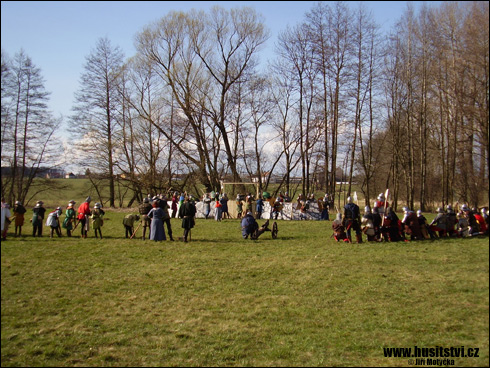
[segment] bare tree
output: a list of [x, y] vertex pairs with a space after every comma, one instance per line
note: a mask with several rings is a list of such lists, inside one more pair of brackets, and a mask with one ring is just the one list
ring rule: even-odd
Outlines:
[[81, 78], [79, 91], [75, 95], [76, 102], [73, 108], [74, 114], [71, 118], [79, 135], [83, 138], [80, 143], [83, 147], [84, 156], [81, 162], [82, 166], [91, 166], [101, 171], [109, 183], [109, 203], [110, 207], [115, 207], [115, 192], [114, 153], [115, 145], [114, 138], [117, 128], [116, 111], [120, 100], [118, 88], [120, 74], [123, 63], [123, 53], [119, 47], [113, 47], [107, 38], [100, 38], [95, 48], [87, 58]]
[[51, 183], [51, 187], [39, 180], [35, 182], [35, 178], [46, 174], [46, 169], [54, 166], [54, 155], [58, 150], [53, 137], [60, 124], [60, 119], [54, 119], [47, 108], [49, 93], [45, 91], [44, 82], [40, 69], [36, 67], [30, 58], [22, 50], [15, 55], [13, 60], [8, 59], [7, 55], [2, 52], [2, 166], [7, 166], [10, 171], [9, 175], [2, 175], [2, 195], [11, 203], [18, 200], [24, 203], [39, 193], [57, 187]]

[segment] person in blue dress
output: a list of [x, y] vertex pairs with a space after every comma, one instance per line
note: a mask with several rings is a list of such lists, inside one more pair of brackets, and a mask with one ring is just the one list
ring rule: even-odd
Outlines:
[[163, 221], [164, 215], [163, 209], [159, 205], [158, 201], [154, 200], [152, 204], [152, 208], [148, 214], [148, 216], [151, 220], [150, 233], [150, 240], [159, 241], [166, 240], [165, 231], [164, 232]]

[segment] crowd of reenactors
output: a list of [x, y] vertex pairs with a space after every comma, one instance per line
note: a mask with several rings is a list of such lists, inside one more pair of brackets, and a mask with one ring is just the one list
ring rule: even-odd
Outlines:
[[[92, 227], [96, 238], [103, 239], [102, 230], [105, 212], [98, 201], [91, 207], [92, 200], [90, 196], [75, 210], [76, 201], [70, 200], [65, 211], [65, 219], [61, 221], [63, 211], [60, 206], [48, 213], [42, 201], [38, 201], [32, 210], [33, 214], [31, 220], [33, 237], [42, 237], [43, 225], [50, 229], [50, 237], [62, 237], [62, 228], [66, 230], [67, 237], [71, 237], [76, 229], [80, 228], [82, 238], [87, 238]], [[139, 214], [129, 214], [124, 217], [123, 222], [126, 238], [134, 238], [138, 229], [142, 226], [142, 240], [146, 239], [147, 231], [149, 240], [159, 241], [166, 240], [165, 227], [166, 225], [169, 240], [174, 242], [167, 199], [163, 194], [152, 197], [148, 195], [138, 207]], [[191, 195], [174, 193], [174, 197], [179, 196], [177, 200], [172, 199], [172, 217], [177, 216], [182, 219], [183, 241], [187, 242], [190, 237], [190, 231], [194, 227], [196, 210], [194, 199]], [[7, 240], [7, 230], [13, 221], [15, 228], [14, 237], [21, 236], [27, 210], [20, 202], [16, 201], [12, 211], [7, 203], [2, 198], [2, 240]], [[135, 223], [139, 223], [135, 230]], [[177, 215], [177, 202], [179, 210]], [[175, 201], [175, 210], [173, 209]]]
[[465, 203], [456, 212], [451, 205], [447, 205], [445, 209], [441, 207], [437, 208], [437, 216], [429, 223], [420, 209], [415, 212], [407, 207], [403, 207], [403, 216], [401, 220], [387, 201], [382, 192], [375, 201], [372, 211], [370, 206], [366, 206], [362, 218], [358, 205], [354, 203], [351, 197], [347, 197], [347, 203], [344, 208], [344, 214], [338, 213], [336, 219], [332, 222], [333, 235], [336, 241], [352, 242], [352, 234], [354, 230], [357, 243], [362, 243], [364, 234], [368, 241], [387, 241], [391, 242], [446, 238], [478, 236], [488, 236], [489, 230], [489, 221], [488, 210], [485, 206], [479, 212], [477, 208], [470, 208]]
[[[451, 237], [465, 237], [489, 234], [489, 219], [486, 206], [479, 211], [464, 204], [455, 211], [450, 204], [445, 208], [437, 208], [437, 216], [429, 223], [420, 210], [415, 212], [403, 206], [403, 218], [399, 218], [386, 199], [382, 192], [374, 203], [373, 208], [366, 206], [362, 217], [358, 205], [354, 203], [352, 197], [348, 197], [342, 213], [338, 211], [335, 219], [332, 223], [333, 235], [336, 241], [352, 242], [352, 233], [355, 232], [356, 243], [362, 243], [364, 235], [368, 241], [388, 241], [392, 242], [431, 239]], [[174, 241], [171, 223], [171, 218], [181, 218], [184, 231], [182, 239], [186, 243], [191, 237], [191, 230], [195, 225], [195, 218], [197, 211], [194, 197], [185, 193], [174, 192], [170, 200], [165, 195], [147, 196], [139, 206], [137, 214], [129, 214], [124, 217], [123, 222], [126, 238], [133, 239], [141, 226], [142, 230], [141, 239], [160, 241], [167, 240]], [[91, 204], [92, 200], [90, 196], [75, 210], [76, 201], [70, 200], [65, 210], [65, 219], [61, 221], [63, 211], [60, 206], [47, 214], [42, 201], [38, 201], [32, 211], [32, 236], [42, 236], [43, 225], [49, 227], [51, 237], [62, 236], [61, 228], [65, 229], [68, 237], [80, 226], [82, 238], [87, 238], [89, 230], [93, 228], [96, 238], [102, 238], [102, 229], [105, 213], [100, 203], [96, 202], [92, 209]], [[236, 196], [237, 218], [241, 220], [242, 237], [255, 239], [266, 231], [272, 231], [273, 238], [277, 237], [277, 222], [273, 223], [273, 229], [268, 229], [269, 221], [259, 227], [256, 221], [261, 218], [264, 208], [264, 201], [269, 201], [271, 205], [270, 219], [276, 220], [281, 212], [285, 202], [292, 202], [286, 191], [285, 195], [280, 192], [277, 198], [271, 198], [269, 193], [265, 192], [256, 199], [251, 193]], [[21, 235], [27, 210], [18, 200], [12, 210], [13, 216], [7, 203], [2, 198], [2, 240], [6, 240], [8, 226], [14, 221], [16, 237]], [[209, 217], [211, 205], [215, 206], [215, 220], [220, 221], [222, 217], [229, 218], [226, 194], [212, 193], [203, 194], [203, 209], [205, 218]], [[332, 197], [326, 194], [324, 198], [317, 200], [322, 220], [329, 220], [329, 212], [334, 206]], [[315, 200], [313, 195], [305, 196], [300, 194], [297, 199], [297, 207], [300, 211], [300, 219], [305, 219], [310, 203]], [[255, 219], [252, 213], [255, 205]]]

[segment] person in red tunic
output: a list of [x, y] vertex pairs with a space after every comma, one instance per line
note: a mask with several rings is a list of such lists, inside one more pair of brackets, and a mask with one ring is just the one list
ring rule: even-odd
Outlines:
[[88, 221], [89, 217], [91, 213], [90, 206], [91, 198], [90, 196], [86, 198], [86, 200], [79, 206], [78, 210], [78, 214], [77, 218], [79, 222], [81, 225], [81, 232], [82, 238], [87, 238], [87, 236], [89, 228], [90, 221]]

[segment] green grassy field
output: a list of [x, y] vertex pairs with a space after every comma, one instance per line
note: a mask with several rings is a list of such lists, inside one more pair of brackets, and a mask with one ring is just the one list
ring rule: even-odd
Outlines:
[[[453, 358], [455, 366], [489, 366], [489, 238], [456, 239], [403, 243], [375, 243], [352, 244], [336, 243], [331, 236], [331, 222], [310, 221], [306, 222], [279, 221], [279, 238], [273, 240], [268, 232], [255, 241], [241, 239], [238, 220], [215, 221], [198, 219], [190, 242], [155, 242], [124, 238], [123, 213], [107, 211], [102, 240], [93, 238], [93, 229], [88, 239], [81, 239], [77, 228], [76, 237], [48, 238], [46, 227], [42, 238], [30, 237], [31, 227], [27, 222], [21, 238], [10, 237], [1, 246], [2, 299], [1, 366], [408, 366], [409, 358], [385, 358], [383, 348], [397, 347], [408, 348], [462, 347], [479, 349], [479, 357]], [[172, 222], [175, 238], [182, 235], [181, 222], [175, 218]]]

